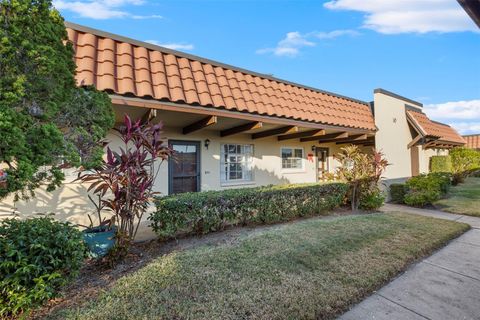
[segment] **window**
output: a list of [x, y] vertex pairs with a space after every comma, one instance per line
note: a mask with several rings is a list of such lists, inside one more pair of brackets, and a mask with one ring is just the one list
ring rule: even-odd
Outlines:
[[284, 147], [286, 148], [281, 148], [282, 165], [282, 169], [303, 169], [303, 148], [288, 148]]
[[222, 182], [250, 181], [253, 180], [252, 171], [253, 145], [225, 144], [221, 148], [221, 178]]

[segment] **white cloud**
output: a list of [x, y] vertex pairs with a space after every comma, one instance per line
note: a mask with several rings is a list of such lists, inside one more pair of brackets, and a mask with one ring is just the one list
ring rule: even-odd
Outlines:
[[194, 45], [193, 44], [175, 43], [160, 43], [159, 41], [155, 40], [145, 40], [145, 42], [160, 46], [174, 50], [192, 50], [194, 49]]
[[277, 56], [284, 56], [293, 57], [297, 56], [302, 48], [307, 47], [314, 47], [317, 43], [313, 40], [320, 39], [333, 39], [341, 36], [350, 35], [358, 35], [359, 33], [353, 30], [336, 30], [328, 32], [311, 32], [304, 34], [299, 33], [301, 32], [290, 32], [286, 34], [285, 38], [278, 42], [277, 46], [272, 48], [268, 48], [260, 49], [256, 51], [259, 54], [272, 53]]
[[429, 104], [424, 106], [424, 111], [430, 117], [441, 119], [480, 119], [480, 98], [475, 100], [463, 101], [449, 102], [437, 104]]
[[333, 39], [342, 36], [356, 36], [360, 35], [360, 33], [354, 30], [333, 30], [335, 31], [325, 32], [316, 32], [312, 33], [316, 38], [321, 39]]
[[64, 10], [73, 12], [84, 18], [99, 19], [125, 18], [142, 19], [161, 18], [161, 15], [134, 15], [122, 9], [124, 7], [133, 5], [136, 6], [142, 5], [146, 2], [142, 0], [85, 0], [79, 1], [61, 0], [55, 0], [53, 3], [54, 7], [59, 10]]
[[363, 27], [371, 29], [384, 34], [415, 33], [440, 32], [440, 33], [470, 31], [479, 32], [477, 27], [457, 2], [453, 0], [385, 0], [381, 1], [377, 0], [334, 0], [325, 3], [323, 7], [333, 10], [351, 10], [365, 13]]
[[438, 120], [447, 123], [456, 129], [462, 134], [476, 133], [480, 132], [480, 122], [478, 121], [480, 118], [480, 99], [476, 99], [474, 100], [450, 102], [435, 104], [428, 104], [424, 106], [424, 111], [431, 119]]
[[480, 133], [480, 122], [454, 122], [448, 124], [452, 126], [452, 127], [456, 129], [459, 133], [463, 135], [472, 134], [476, 134]]

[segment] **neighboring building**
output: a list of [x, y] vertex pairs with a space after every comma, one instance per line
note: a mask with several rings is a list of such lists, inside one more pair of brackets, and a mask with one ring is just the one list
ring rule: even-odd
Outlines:
[[[421, 111], [422, 105], [416, 102], [381, 89], [375, 90], [373, 104], [279, 79], [273, 77], [74, 24], [67, 23], [67, 32], [76, 52], [77, 78], [79, 85], [94, 85], [99, 89], [109, 93], [113, 103], [117, 121], [121, 122], [125, 113], [135, 119], [150, 118], [165, 123], [164, 135], [176, 153], [176, 160], [164, 164], [155, 184], [155, 189], [163, 194], [277, 184], [315, 182], [324, 180], [324, 174], [335, 170], [339, 166], [334, 157], [343, 145], [356, 144], [368, 151], [375, 147], [383, 151], [391, 164], [386, 173], [387, 182], [403, 180], [421, 172], [428, 172], [428, 163], [430, 155], [447, 153], [449, 148], [464, 144], [463, 139], [450, 127], [429, 120]], [[34, 201], [13, 203], [10, 198], [0, 204], [0, 213], [7, 215], [13, 213], [55, 212], [59, 218], [85, 224], [88, 220], [85, 213], [91, 210], [84, 185], [72, 183], [77, 174], [73, 171], [66, 172], [67, 180], [63, 187], [52, 193], [39, 191]], [[120, 141], [112, 132], [107, 138], [115, 146]]]
[[466, 147], [469, 148], [473, 149], [480, 150], [480, 134], [474, 134], [472, 135], [464, 135], [463, 137], [466, 142]]

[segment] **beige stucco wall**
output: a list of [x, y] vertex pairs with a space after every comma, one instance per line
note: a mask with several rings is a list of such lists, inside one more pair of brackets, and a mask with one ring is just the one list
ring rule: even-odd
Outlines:
[[[408, 145], [414, 137], [407, 121], [406, 114], [406, 105], [419, 108], [421, 110], [421, 106], [405, 100], [382, 93], [374, 93], [375, 124], [378, 128], [376, 135], [376, 148], [382, 151], [391, 165], [387, 167], [384, 177], [386, 186], [390, 185], [391, 183], [402, 182], [411, 176], [411, 152]], [[419, 173], [429, 173], [429, 167], [430, 157], [434, 155], [448, 155], [448, 150], [432, 149], [425, 150], [419, 145]]]
[[387, 167], [384, 176], [387, 185], [397, 182], [402, 182], [411, 176], [411, 162], [410, 151], [407, 146], [412, 138], [406, 117], [405, 106], [406, 102], [382, 93], [374, 93], [374, 99], [375, 121], [378, 131], [375, 138], [376, 142], [376, 148], [384, 153], [386, 158], [391, 165]]
[[[306, 160], [309, 153], [315, 154], [311, 150], [312, 145], [320, 146], [329, 148], [329, 171], [334, 171], [338, 164], [333, 155], [340, 151], [340, 147], [334, 143], [320, 145], [313, 142], [300, 143], [298, 139], [289, 140], [280, 142], [275, 137], [252, 140], [250, 135], [242, 134], [220, 138], [218, 131], [208, 130], [199, 131], [195, 134], [183, 135], [180, 128], [172, 128], [166, 127], [163, 135], [166, 139], [201, 141], [201, 190], [219, 190], [227, 188], [250, 187], [274, 184], [303, 183], [315, 182], [317, 178], [316, 173], [316, 157], [312, 161]], [[89, 225], [87, 213], [93, 213], [93, 208], [87, 197], [87, 186], [73, 181], [77, 177], [76, 169], [70, 169], [66, 172], [66, 180], [62, 187], [53, 192], [47, 192], [42, 189], [37, 190], [35, 199], [28, 201], [13, 202], [13, 197], [0, 201], [0, 219], [10, 217], [14, 214], [24, 217], [40, 213], [54, 213], [56, 218], [78, 224]], [[231, 143], [250, 144], [254, 145], [253, 171], [254, 175], [253, 181], [247, 183], [222, 185], [220, 177], [220, 146], [224, 143]], [[281, 168], [281, 147], [300, 147], [304, 149], [304, 168], [300, 170], [285, 170]], [[168, 194], [168, 162], [162, 164], [154, 189], [164, 194]], [[147, 221], [143, 221], [137, 240], [143, 240], [153, 237]], [[120, 142], [113, 132], [106, 137], [114, 148], [118, 148]], [[204, 140], [209, 138], [211, 142], [208, 150], [204, 147]]]

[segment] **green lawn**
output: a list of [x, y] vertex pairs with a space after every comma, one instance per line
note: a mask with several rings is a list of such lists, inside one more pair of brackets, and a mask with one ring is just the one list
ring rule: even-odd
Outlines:
[[480, 178], [472, 177], [467, 179], [465, 183], [459, 185], [451, 188], [450, 192], [448, 193], [447, 198], [439, 200], [435, 204], [438, 208], [444, 211], [460, 214], [474, 216], [480, 216]]
[[120, 279], [113, 288], [79, 308], [58, 311], [50, 318], [63, 319], [313, 319], [332, 319], [385, 283], [417, 258], [425, 256], [468, 229], [467, 225], [449, 221], [399, 213], [389, 213], [338, 217], [331, 219], [311, 219], [283, 225], [241, 236], [237, 240], [215, 245], [205, 245], [165, 255], [133, 274]]

